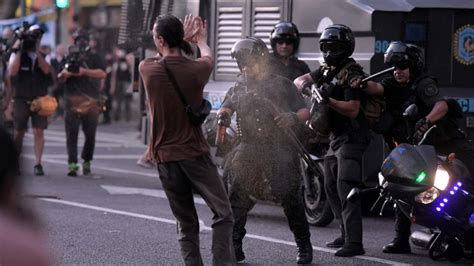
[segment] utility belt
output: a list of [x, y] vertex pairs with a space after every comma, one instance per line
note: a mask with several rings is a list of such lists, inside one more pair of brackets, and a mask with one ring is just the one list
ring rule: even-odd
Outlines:
[[23, 102], [29, 105], [31, 105], [32, 102], [36, 99], [42, 96], [36, 96], [32, 98], [30, 97], [24, 97], [14, 98], [12, 99], [12, 103], [17, 102]]

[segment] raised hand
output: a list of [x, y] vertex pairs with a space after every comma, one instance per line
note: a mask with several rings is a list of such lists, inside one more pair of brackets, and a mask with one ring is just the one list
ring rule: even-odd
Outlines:
[[195, 17], [191, 14], [187, 14], [189, 15], [186, 15], [183, 23], [184, 33], [184, 40], [190, 42], [196, 42], [195, 37], [198, 33], [200, 31], [200, 27], [196, 27], [196, 22], [195, 24], [196, 19], [199, 19], [199, 17]]
[[196, 42], [207, 42], [208, 36], [208, 24], [206, 20], [202, 20], [200, 17], [196, 17], [194, 21], [194, 27], [199, 28], [199, 30], [195, 37], [196, 38]]

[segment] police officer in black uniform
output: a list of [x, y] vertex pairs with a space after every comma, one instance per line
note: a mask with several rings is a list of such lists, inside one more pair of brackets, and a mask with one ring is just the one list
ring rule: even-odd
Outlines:
[[[349, 27], [339, 24], [328, 26], [322, 33], [320, 40], [320, 48], [326, 64], [312, 72], [297, 78], [294, 82], [300, 90], [305, 88], [307, 83], [313, 83], [326, 89], [321, 90], [322, 104], [328, 104], [327, 115], [317, 117], [327, 117], [324, 119], [312, 120], [312, 127], [317, 130], [330, 132], [330, 146], [324, 161], [325, 187], [327, 196], [336, 219], [341, 222], [341, 236], [326, 244], [330, 247], [340, 247], [334, 255], [346, 257], [365, 254], [362, 242], [362, 222], [360, 201], [350, 202], [346, 198], [351, 189], [361, 184], [361, 164], [362, 156], [370, 140], [369, 130], [364, 114], [360, 111], [360, 103], [364, 96], [361, 91], [350, 87], [349, 81], [354, 78], [363, 76], [362, 68], [350, 57], [354, 51], [355, 43], [352, 31]], [[322, 126], [327, 123], [327, 129], [317, 128]]]
[[300, 38], [297, 26], [291, 22], [283, 21], [276, 24], [270, 35], [270, 41], [272, 49], [273, 49], [270, 66], [272, 66], [273, 73], [280, 75], [292, 80], [302, 75], [310, 72], [308, 65], [303, 61], [299, 60], [295, 55], [299, 46]]
[[[474, 150], [472, 142], [468, 141], [458, 128], [456, 122], [462, 115], [460, 107], [454, 99], [443, 99], [440, 95], [436, 80], [423, 73], [424, 63], [424, 54], [422, 49], [415, 45], [397, 41], [391, 42], [385, 54], [384, 61], [387, 65], [396, 67], [392, 76], [383, 80], [379, 83], [370, 81], [363, 86], [369, 94], [383, 95], [386, 102], [386, 111], [382, 114], [381, 121], [378, 126], [390, 148], [394, 148], [399, 143], [418, 143], [426, 132], [433, 124], [437, 124], [438, 128], [430, 134], [424, 143], [434, 145], [438, 153], [447, 155], [451, 152], [455, 152], [458, 159], [465, 162], [472, 162], [474, 158]], [[411, 222], [397, 207], [396, 212], [396, 236], [392, 242], [383, 247], [383, 253], [411, 253], [409, 241]], [[406, 120], [402, 117], [404, 111], [410, 104], [416, 104], [418, 108], [418, 120], [411, 130], [407, 128]], [[356, 79], [351, 83], [354, 88], [360, 87], [360, 79]], [[473, 164], [466, 164], [472, 174], [474, 172]]]
[[246, 233], [245, 226], [248, 212], [252, 209], [255, 204], [254, 198], [281, 202], [290, 228], [294, 235], [297, 246], [297, 263], [310, 263], [312, 259], [312, 248], [309, 229], [299, 191], [300, 184], [299, 159], [298, 152], [292, 140], [294, 136], [294, 130], [298, 124], [303, 123], [309, 118], [309, 111], [306, 107], [303, 99], [290, 80], [272, 73], [267, 69], [269, 53], [265, 44], [261, 39], [251, 37], [242, 39], [235, 44], [231, 51], [232, 57], [236, 59], [242, 74], [235, 87], [229, 90], [218, 114], [218, 118], [221, 126], [230, 126], [230, 116], [236, 111], [240, 142], [234, 149], [229, 171], [231, 177], [230, 200], [235, 221], [233, 233], [233, 240], [237, 261], [243, 261], [245, 257], [242, 248], [242, 241]]

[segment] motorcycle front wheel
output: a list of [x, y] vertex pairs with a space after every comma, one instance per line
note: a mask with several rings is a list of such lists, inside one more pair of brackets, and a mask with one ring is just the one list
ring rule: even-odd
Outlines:
[[308, 167], [304, 167], [303, 172], [303, 179], [308, 177], [309, 183], [309, 188], [306, 188], [303, 181], [302, 189], [301, 190], [306, 217], [309, 224], [314, 226], [323, 227], [331, 223], [334, 218], [334, 216], [329, 204], [324, 188], [324, 178], [322, 168], [320, 164], [317, 164], [318, 169], [317, 170], [318, 173], [313, 173]]

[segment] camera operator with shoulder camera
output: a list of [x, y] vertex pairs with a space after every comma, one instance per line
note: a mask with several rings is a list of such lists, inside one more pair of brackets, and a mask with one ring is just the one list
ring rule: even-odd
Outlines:
[[81, 30], [74, 34], [74, 45], [70, 47], [62, 70], [58, 76], [59, 82], [65, 82], [65, 90], [64, 94], [65, 104], [65, 113], [64, 117], [65, 121], [66, 139], [68, 154], [68, 176], [76, 176], [79, 169], [77, 156], [78, 150], [77, 144], [78, 140], [79, 127], [82, 126], [85, 137], [85, 141], [81, 156], [83, 160], [82, 167], [82, 173], [86, 175], [91, 173], [90, 163], [93, 158], [93, 154], [95, 146], [95, 136], [100, 114], [102, 107], [99, 93], [101, 82], [106, 76], [104, 64], [102, 60], [98, 54], [89, 52], [89, 34], [83, 30]]
[[[41, 115], [37, 112], [31, 111], [31, 104], [36, 98], [47, 95], [47, 89], [51, 81], [50, 73], [51, 67], [43, 55], [40, 51], [39, 46], [43, 32], [38, 25], [29, 26], [26, 22], [21, 27], [16, 30], [14, 35], [15, 41], [12, 48], [12, 53], [9, 59], [8, 74], [12, 82], [13, 91], [12, 95], [13, 99], [13, 120], [15, 132], [14, 136], [16, 144], [20, 153], [29, 118], [31, 117], [34, 137], [35, 162], [34, 171], [34, 175], [44, 175], [41, 160], [44, 144], [44, 131], [47, 127], [47, 117]], [[9, 95], [9, 90], [6, 95]]]

